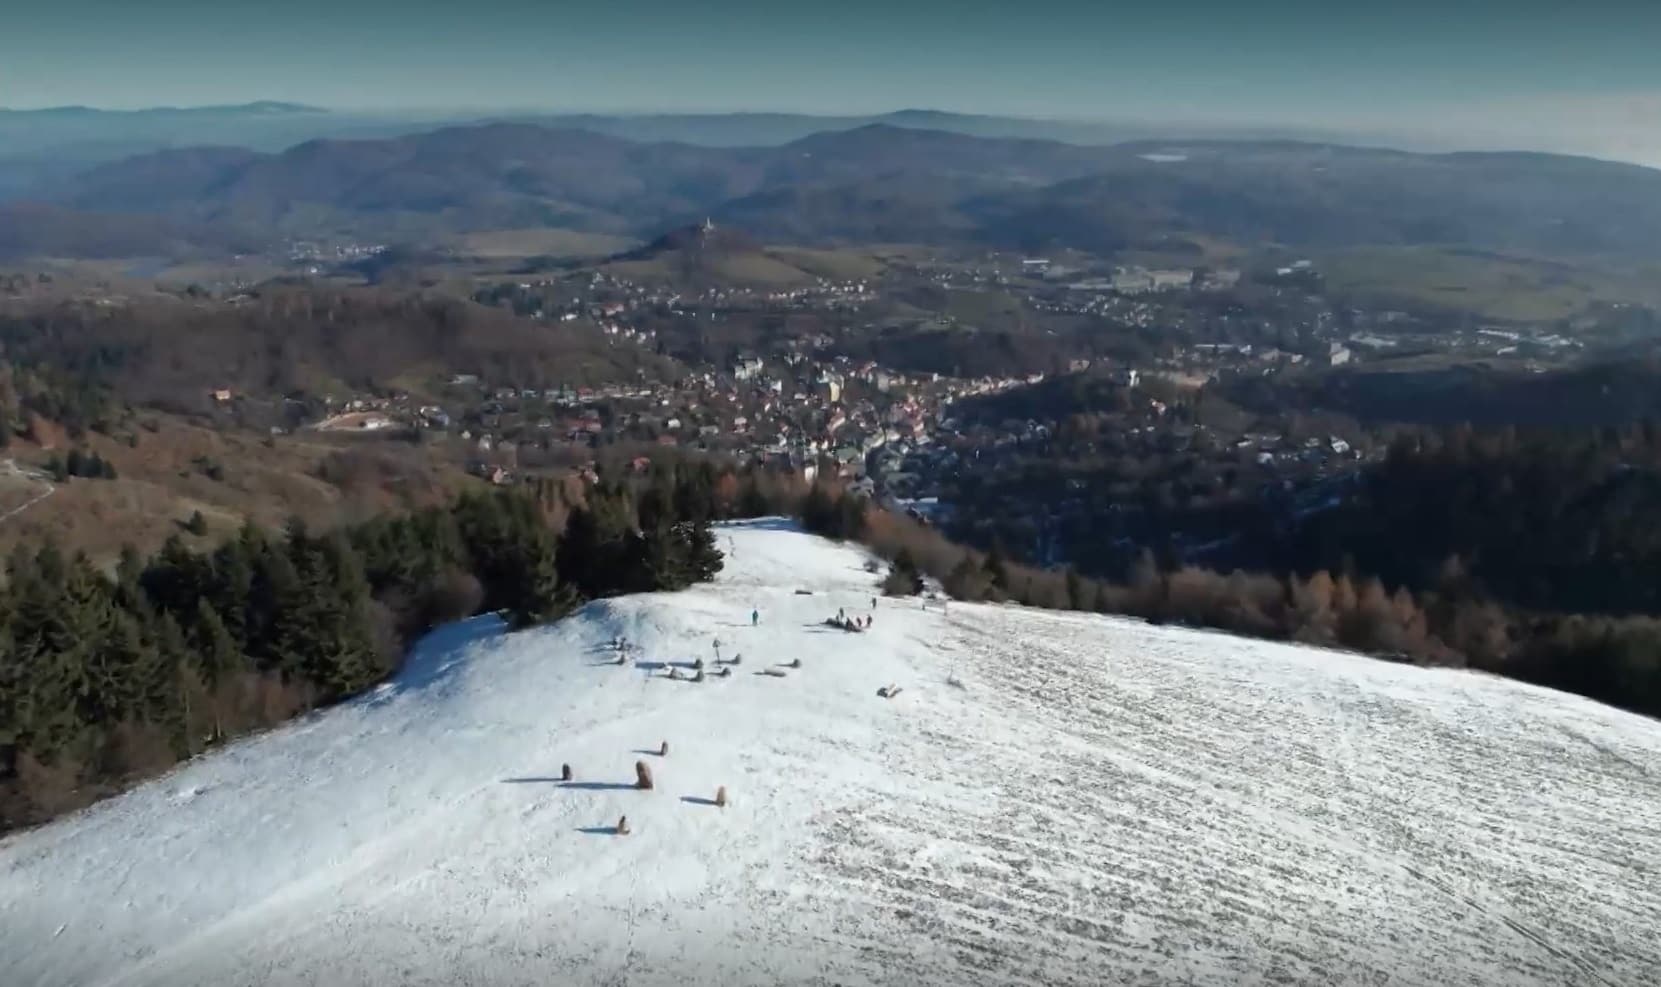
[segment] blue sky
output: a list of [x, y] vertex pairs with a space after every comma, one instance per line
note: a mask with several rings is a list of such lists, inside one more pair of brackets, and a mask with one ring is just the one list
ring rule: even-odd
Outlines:
[[550, 0], [292, 0], [254, 4], [238, 0], [31, 0], [27, 14], [10, 13], [0, 34], [0, 106], [83, 104], [116, 108], [281, 99], [352, 109], [773, 110], [836, 113], [923, 107], [963, 111], [1116, 120], [1156, 118], [1400, 130], [1492, 131], [1496, 140], [1526, 146], [1649, 141], [1621, 133], [1632, 127], [1661, 131], [1661, 2], [1652, 0], [1378, 2], [1202, 0], [1154, 3], [946, 0], [822, 0], [815, 4], [737, 0], [608, 0], [589, 4]]

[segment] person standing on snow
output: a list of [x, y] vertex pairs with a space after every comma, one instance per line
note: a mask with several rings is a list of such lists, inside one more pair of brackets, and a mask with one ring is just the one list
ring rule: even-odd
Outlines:
[[752, 610], [752, 627], [757, 626], [759, 622], [759, 610]]

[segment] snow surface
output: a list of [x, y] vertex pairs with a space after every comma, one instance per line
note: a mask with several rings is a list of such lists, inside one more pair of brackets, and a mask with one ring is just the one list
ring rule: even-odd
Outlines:
[[[200, 759], [121, 798], [0, 844], [0, 985], [466, 984], [1100, 984], [1104, 983], [1651, 984], [1661, 981], [1661, 724], [1565, 696], [1496, 679], [1120, 620], [995, 606], [880, 601], [870, 633], [854, 636], [819, 624], [840, 607], [865, 614], [873, 592], [863, 553], [790, 531], [782, 521], [731, 525], [720, 540], [734, 551], [716, 585], [598, 603], [556, 626], [508, 635], [490, 618], [445, 628], [423, 642], [398, 681], [363, 699]], [[714, 638], [744, 659], [727, 680], [676, 682], [648, 663], [712, 657]], [[643, 646], [639, 667], [605, 665], [614, 634]], [[652, 764], [656, 791], [629, 790], [636, 759]], [[778, 679], [757, 672], [795, 657], [804, 665]], [[722, 784], [733, 799], [725, 810], [704, 803]], [[578, 783], [554, 782], [567, 761]], [[626, 813], [631, 836], [608, 831]]]

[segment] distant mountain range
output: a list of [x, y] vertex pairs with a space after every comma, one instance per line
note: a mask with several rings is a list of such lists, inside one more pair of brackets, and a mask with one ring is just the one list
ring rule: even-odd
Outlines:
[[961, 133], [971, 136], [1052, 140], [1085, 145], [1105, 145], [1135, 140], [1209, 137], [1245, 140], [1286, 139], [1333, 143], [1372, 143], [1357, 134], [1296, 127], [1213, 126], [1203, 127], [1147, 121], [1099, 122], [983, 115], [920, 109], [857, 115], [741, 112], [719, 113], [629, 114], [502, 112], [344, 112], [288, 102], [262, 101], [236, 105], [109, 110], [78, 106], [22, 110], [0, 108], [0, 160], [89, 145], [103, 147], [106, 161], [156, 148], [205, 143], [229, 143], [261, 150], [280, 150], [306, 140], [330, 137], [392, 137], [450, 126], [486, 123], [520, 123], [560, 130], [582, 130], [642, 142], [664, 141], [721, 147], [773, 146], [798, 140], [816, 133], [853, 129], [874, 124]]
[[297, 113], [320, 114], [329, 113], [327, 109], [295, 103], [275, 101], [256, 101], [251, 103], [186, 107], [161, 106], [126, 110], [113, 110], [74, 105], [27, 109], [0, 108], [0, 115], [45, 119], [60, 118], [86, 118], [93, 117], [107, 119], [156, 118], [170, 116], [209, 116], [290, 114]]
[[[170, 240], [186, 234], [235, 239], [339, 233], [416, 241], [435, 234], [510, 227], [553, 226], [650, 238], [664, 229], [712, 218], [770, 241], [971, 243], [1021, 249], [1067, 246], [1106, 251], [1191, 235], [1310, 248], [1379, 244], [1449, 244], [1495, 250], [1661, 257], [1661, 171], [1582, 158], [1528, 153], [1426, 154], [1285, 141], [1141, 141], [1097, 147], [1031, 138], [987, 137], [883, 123], [813, 134], [776, 146], [721, 147], [664, 141], [635, 141], [599, 132], [494, 122], [376, 139], [308, 141], [276, 153], [217, 145], [164, 150], [103, 164], [38, 186], [30, 196], [52, 205], [35, 217], [98, 215], [165, 222]], [[26, 229], [11, 231], [12, 250], [26, 249]], [[286, 118], [306, 113], [301, 109], [269, 111]]]

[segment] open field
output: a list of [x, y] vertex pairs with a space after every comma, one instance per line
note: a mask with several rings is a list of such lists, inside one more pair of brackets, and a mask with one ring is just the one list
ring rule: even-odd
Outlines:
[[525, 228], [477, 232], [461, 235], [456, 242], [456, 249], [467, 255], [484, 259], [509, 259], [547, 256], [565, 259], [581, 259], [606, 257], [629, 249], [637, 243], [626, 237], [553, 228]]
[[[0, 846], [0, 981], [10, 985], [458, 984], [811, 985], [1389, 984], [1457, 987], [1652, 984], [1661, 968], [1655, 847], [1661, 846], [1661, 723], [1502, 679], [1093, 616], [969, 604], [923, 609], [917, 599], [872, 601], [863, 554], [761, 521], [719, 530], [729, 564], [714, 586], [598, 602], [555, 626], [509, 635], [490, 617], [444, 628], [425, 641], [397, 680], [355, 702], [192, 762], [164, 778]], [[729, 678], [677, 682], [668, 668], [743, 654]], [[875, 621], [858, 635], [823, 625], [840, 608]], [[654, 774], [652, 792], [633, 788], [637, 760]], [[610, 641], [631, 641], [636, 659], [619, 666]]]
[[[117, 479], [71, 478], [57, 485], [52, 495], [0, 521], [0, 553], [19, 543], [35, 545], [48, 536], [68, 550], [84, 550], [97, 562], [110, 563], [125, 543], [149, 552], [177, 533], [194, 545], [209, 546], [250, 519], [275, 530], [295, 515], [318, 526], [386, 510], [444, 501], [472, 480], [433, 450], [369, 436], [284, 435], [267, 439], [249, 433], [209, 428], [170, 416], [145, 414], [130, 429], [131, 441], [91, 433], [80, 443], [58, 435], [51, 450], [16, 439], [8, 451], [20, 466], [38, 473], [49, 457], [77, 446], [109, 461], [116, 468]], [[7, 473], [0, 475], [0, 512], [23, 505], [43, 492], [43, 481]], [[198, 538], [184, 533], [183, 524], [199, 509], [209, 524], [208, 535]]]
[[789, 287], [810, 284], [815, 277], [803, 270], [760, 251], [724, 255], [716, 253], [693, 260], [686, 253], [674, 252], [646, 259], [614, 262], [603, 265], [602, 269], [617, 277], [640, 282], [676, 282], [688, 280], [711, 284], [759, 287]]
[[1598, 301], [1661, 304], [1661, 270], [1627, 268], [1616, 265], [1596, 267], [1533, 258], [1434, 248], [1364, 248], [1333, 253], [1320, 257], [1319, 268], [1331, 289], [1381, 303], [1417, 303], [1467, 311], [1482, 317], [1518, 321], [1541, 321], [1569, 318]]
[[873, 280], [883, 273], [885, 265], [871, 253], [851, 249], [837, 250], [779, 246], [767, 248], [766, 252], [775, 259], [814, 276], [834, 281]]

